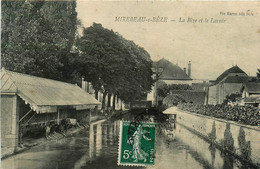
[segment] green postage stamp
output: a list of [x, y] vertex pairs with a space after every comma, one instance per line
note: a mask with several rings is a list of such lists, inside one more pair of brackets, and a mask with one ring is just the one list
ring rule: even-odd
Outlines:
[[118, 165], [126, 165], [139, 166], [152, 165], [154, 164], [155, 152], [155, 123], [143, 123], [125, 122], [121, 121], [120, 128], [119, 149]]

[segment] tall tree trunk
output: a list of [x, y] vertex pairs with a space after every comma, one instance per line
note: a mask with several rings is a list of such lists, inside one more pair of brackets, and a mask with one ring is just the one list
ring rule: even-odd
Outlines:
[[95, 99], [98, 100], [98, 90], [95, 90]]
[[105, 101], [107, 93], [105, 91], [103, 94], [102, 105], [102, 109], [105, 109], [106, 105]]
[[115, 110], [116, 97], [116, 95], [113, 95], [113, 110]]
[[107, 107], [111, 107], [111, 95], [113, 94], [109, 93], [108, 96], [108, 98]]

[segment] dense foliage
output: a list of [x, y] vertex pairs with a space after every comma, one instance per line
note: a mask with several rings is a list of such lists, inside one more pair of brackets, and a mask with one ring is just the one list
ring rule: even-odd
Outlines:
[[178, 94], [168, 94], [163, 100], [163, 105], [166, 105], [167, 107], [176, 106], [179, 104], [177, 103], [182, 103], [187, 101], [185, 99], [182, 95]]
[[72, 69], [68, 69], [69, 61], [74, 57], [71, 51], [72, 45], [74, 44], [76, 29], [77, 31], [77, 22], [76, 1], [1, 1], [2, 16], [1, 21], [2, 25], [1, 48], [2, 66], [9, 70], [43, 77], [67, 81], [71, 77], [70, 74], [74, 72]]
[[259, 126], [260, 124], [260, 112], [259, 108], [250, 105], [244, 106], [237, 106], [239, 105], [232, 106], [223, 104], [219, 105], [204, 105], [183, 103], [178, 105], [178, 107], [182, 110], [189, 111], [195, 113], [224, 119], [229, 120], [241, 122], [241, 123], [250, 125]]
[[165, 98], [167, 95], [168, 93], [169, 95], [170, 89], [169, 91], [169, 86], [163, 81], [158, 81], [157, 84], [158, 88], [157, 86], [157, 94], [160, 98], [161, 97]]
[[2, 66], [9, 70], [42, 77], [71, 82], [76, 82], [75, 78], [79, 79], [83, 75], [87, 81], [91, 82], [96, 91], [103, 89], [104, 93], [103, 97], [108, 96], [110, 100], [112, 94], [116, 95], [124, 101], [129, 101], [143, 99], [150, 90], [153, 83], [152, 74], [152, 62], [147, 51], [133, 42], [125, 39], [119, 34], [107, 29], [103, 28], [101, 24], [94, 24], [88, 28], [84, 28], [83, 36], [75, 38], [78, 24], [76, 8], [76, 1], [1, 1], [2, 16], [1, 20], [2, 24], [1, 48]]
[[226, 98], [225, 98], [223, 103], [226, 104], [233, 102], [237, 102], [240, 98], [241, 100], [242, 94], [240, 93], [233, 93], [231, 94], [226, 96]]
[[158, 96], [163, 97], [163, 98], [167, 96], [167, 94], [171, 93], [172, 91], [179, 90], [192, 90], [192, 87], [190, 85], [186, 84], [172, 84], [168, 85], [165, 83], [160, 82], [157, 89], [158, 95]]
[[93, 23], [93, 25], [83, 30], [83, 36], [77, 39], [76, 45], [79, 55], [77, 62], [79, 72], [84, 75], [86, 80], [91, 82], [96, 92], [103, 88], [104, 90], [104, 96], [110, 96], [113, 94], [125, 101], [129, 101], [141, 99], [151, 90], [151, 86], [153, 83], [151, 66], [152, 68], [152, 62], [148, 53], [142, 48], [137, 45], [133, 42], [125, 39], [119, 34], [105, 28], [100, 24]]

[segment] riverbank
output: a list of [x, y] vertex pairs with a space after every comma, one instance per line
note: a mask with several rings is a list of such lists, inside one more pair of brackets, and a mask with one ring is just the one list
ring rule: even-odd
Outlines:
[[213, 117], [197, 114], [186, 111], [180, 110], [175, 107], [172, 107], [163, 112], [166, 114], [176, 114], [177, 118], [176, 119], [176, 123], [181, 125], [198, 135], [199, 135], [226, 152], [228, 152], [241, 159], [247, 162], [259, 167], [260, 163], [260, 152], [258, 151], [260, 146], [260, 127], [256, 126], [252, 126], [240, 124], [239, 123], [222, 119], [218, 119]]
[[70, 135], [75, 133], [87, 127], [91, 124], [95, 124], [103, 122], [111, 118], [115, 118], [115, 117], [124, 115], [125, 114], [129, 112], [127, 111], [115, 111], [114, 113], [109, 116], [106, 116], [99, 113], [93, 114], [93, 113], [87, 118], [90, 118], [86, 120], [89, 121], [84, 123], [78, 128], [74, 128], [74, 127], [68, 130], [65, 134], [64, 136], [64, 133], [58, 133], [56, 132], [53, 134], [47, 139], [44, 137], [36, 138], [32, 138], [26, 137], [28, 138], [23, 138], [23, 142], [22, 146], [19, 146], [14, 149], [13, 149], [6, 147], [2, 147], [1, 150], [1, 159], [4, 159], [16, 154], [23, 152], [35, 146], [45, 144], [54, 141], [56, 141]]
[[1, 159], [5, 159], [9, 157], [23, 152], [28, 150], [33, 147], [46, 144], [57, 141], [65, 137], [69, 136], [82, 130], [85, 129], [89, 128], [89, 125], [92, 124], [91, 125], [104, 122], [108, 119], [101, 118], [97, 118], [95, 119], [91, 119], [92, 121], [90, 122], [92, 123], [88, 124], [80, 125], [79, 127], [75, 128], [75, 127], [68, 129], [66, 133], [60, 133], [56, 132], [48, 137], [49, 138], [42, 137], [37, 139], [29, 138], [28, 137], [23, 139], [23, 143], [22, 146], [17, 147], [17, 149], [13, 152], [14, 151], [10, 151], [6, 148], [7, 149], [2, 148], [1, 155]]
[[39, 139], [25, 138], [23, 141], [23, 145], [17, 148], [15, 152], [11, 152], [7, 150], [2, 151], [1, 154], [1, 159], [4, 159], [9, 157], [23, 152], [26, 151], [35, 146], [46, 144], [50, 143], [71, 135], [80, 131], [81, 130], [85, 129], [87, 127], [81, 126], [77, 128], [72, 128], [67, 131], [67, 132], [63, 134], [55, 132], [54, 134], [50, 135], [50, 137], [48, 139], [44, 137], [38, 138]]

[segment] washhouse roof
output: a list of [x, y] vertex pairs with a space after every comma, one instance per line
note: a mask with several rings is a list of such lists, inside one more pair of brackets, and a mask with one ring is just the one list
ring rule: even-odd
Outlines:
[[86, 109], [93, 108], [98, 105], [102, 104], [92, 96], [76, 85], [49, 79], [38, 77], [20, 73], [9, 71], [2, 68], [1, 73], [1, 92], [6, 91], [15, 91], [20, 98], [24, 100], [26, 104], [29, 104], [32, 109], [38, 113], [54, 112], [57, 111], [57, 108], [68, 106], [70, 106], [77, 109], [77, 110], [82, 109]]

